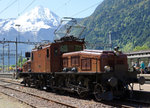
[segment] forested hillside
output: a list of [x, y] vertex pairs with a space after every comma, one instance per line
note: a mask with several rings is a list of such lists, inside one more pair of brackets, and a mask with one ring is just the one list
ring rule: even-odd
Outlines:
[[[82, 24], [87, 27], [87, 28], [81, 37], [85, 37], [86, 41], [92, 42], [93, 43], [97, 42], [102, 43], [108, 43], [109, 39], [108, 38], [109, 32], [111, 32], [113, 48], [115, 46], [120, 46], [120, 48], [124, 51], [140, 50], [149, 49], [150, 47], [150, 0], [104, 0], [103, 3], [98, 6], [95, 11], [92, 15], [86, 18], [82, 19], [81, 24]], [[95, 45], [94, 47], [89, 45], [88, 48], [100, 49], [103, 48]]]

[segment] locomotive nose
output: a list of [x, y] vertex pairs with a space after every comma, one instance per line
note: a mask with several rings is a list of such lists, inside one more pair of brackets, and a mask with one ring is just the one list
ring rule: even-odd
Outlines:
[[118, 83], [117, 79], [113, 77], [109, 78], [111, 79], [108, 79], [109, 84], [113, 87], [115, 87]]

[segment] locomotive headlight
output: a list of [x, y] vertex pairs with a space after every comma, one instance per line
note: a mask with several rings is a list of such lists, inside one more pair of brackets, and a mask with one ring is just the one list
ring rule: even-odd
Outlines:
[[63, 72], [68, 72], [70, 70], [67, 68], [63, 68]]
[[75, 67], [74, 67], [70, 70], [73, 72], [78, 72], [77, 68]]
[[113, 77], [109, 78], [111, 79], [108, 79], [109, 84], [113, 87], [115, 87], [118, 83], [117, 79]]
[[115, 52], [115, 53], [118, 57], [120, 53], [119, 52]]
[[110, 72], [111, 68], [110, 70], [110, 66], [104, 66], [104, 68], [106, 72]]

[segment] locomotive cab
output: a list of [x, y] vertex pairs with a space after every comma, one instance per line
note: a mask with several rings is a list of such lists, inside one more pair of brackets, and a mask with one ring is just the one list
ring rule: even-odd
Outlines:
[[[83, 50], [85, 46], [84, 45], [84, 39], [76, 38], [79, 37], [85, 29], [86, 28], [77, 23], [77, 21], [73, 18], [63, 18], [61, 22], [57, 29], [55, 31], [55, 37], [58, 39], [55, 39], [53, 43], [50, 43], [46, 45], [42, 45], [37, 48], [33, 49], [31, 56], [32, 60], [31, 58], [32, 65], [31, 66], [32, 72], [61, 72], [62, 70], [62, 54], [65, 53], [78, 51], [82, 51]], [[78, 30], [77, 34], [74, 34], [73, 30]]]

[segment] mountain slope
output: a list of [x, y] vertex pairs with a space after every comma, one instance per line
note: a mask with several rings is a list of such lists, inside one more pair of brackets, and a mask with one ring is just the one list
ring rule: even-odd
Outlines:
[[[86, 40], [94, 43], [96, 41], [101, 42], [108, 43], [108, 36], [109, 32], [111, 32], [113, 47], [117, 45], [121, 47], [123, 51], [130, 51], [137, 48], [137, 46], [145, 47], [146, 48], [150, 47], [150, 29], [149, 31], [150, 25], [150, 1], [148, 0], [104, 0], [96, 9], [94, 13], [89, 17], [83, 19], [80, 23], [87, 27], [87, 28], [82, 37], [85, 37]], [[98, 49], [102, 47], [98, 46], [93, 47]]]

